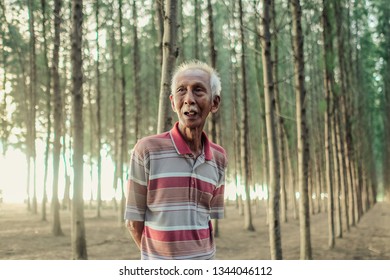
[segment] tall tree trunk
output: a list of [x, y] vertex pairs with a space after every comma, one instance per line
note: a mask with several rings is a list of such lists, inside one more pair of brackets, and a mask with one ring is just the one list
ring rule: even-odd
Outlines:
[[195, 59], [200, 59], [199, 50], [199, 30], [201, 25], [199, 21], [200, 17], [199, 15], [200, 13], [199, 1], [198, 0], [194, 0], [194, 10], [195, 8], [194, 15], [194, 26], [193, 24], [194, 30], [194, 41], [193, 45], [194, 49], [193, 55]]
[[280, 192], [279, 169], [279, 160], [275, 127], [276, 125], [274, 87], [274, 82], [272, 74], [271, 49], [270, 20], [270, 16], [271, 0], [262, 0], [263, 8], [263, 12], [261, 22], [261, 41], [262, 51], [263, 71], [264, 87], [266, 124], [269, 161], [269, 227], [270, 247], [271, 259], [282, 259], [281, 233], [280, 230]]
[[295, 187], [295, 180], [292, 163], [291, 156], [292, 158], [288, 141], [287, 133], [285, 128], [283, 128], [283, 133], [284, 137], [283, 142], [284, 140], [285, 154], [287, 168], [288, 180], [289, 190], [290, 196], [291, 206], [293, 209], [293, 216], [296, 220], [298, 216], [297, 211], [297, 201], [295, 193], [296, 192]]
[[[62, 109], [61, 113], [62, 117], [62, 121], [61, 125], [62, 131], [62, 139], [61, 137], [62, 144], [61, 155], [63, 163], [64, 169], [64, 174], [63, 174], [65, 183], [61, 208], [64, 210], [68, 209], [70, 212], [72, 208], [71, 204], [72, 200], [70, 195], [71, 183], [71, 179], [69, 170], [73, 166], [71, 153], [73, 136], [72, 125], [73, 121], [71, 115], [72, 115], [71, 108], [71, 100], [69, 100], [71, 97], [71, 93], [64, 89], [62, 95]], [[64, 67], [63, 72], [64, 80], [64, 84], [68, 86], [68, 81], [66, 77], [68, 77], [67, 67]], [[61, 20], [58, 23], [62, 22], [62, 14], [59, 12], [57, 20]], [[72, 3], [68, 1], [68, 7], [70, 11]], [[66, 54], [63, 61], [68, 62], [68, 57]], [[58, 53], [59, 51], [60, 41], [58, 41]], [[58, 81], [58, 88], [60, 88], [59, 83]], [[62, 1], [59, 3], [63, 3], [63, 0]], [[54, 77], [54, 71], [53, 74]]]
[[141, 108], [142, 102], [142, 97], [140, 85], [141, 85], [140, 76], [141, 68], [139, 48], [139, 43], [137, 25], [137, 11], [136, 0], [133, 0], [133, 58], [133, 70], [135, 105], [135, 114], [136, 112], [135, 121], [135, 143], [140, 137], [140, 129], [142, 120], [141, 115], [142, 117], [142, 112]]
[[[236, 195], [236, 207], [240, 216], [243, 214], [242, 203], [241, 197], [239, 194], [240, 190], [239, 189], [240, 187], [239, 176], [241, 176], [241, 153], [239, 144], [240, 136], [240, 127], [238, 107], [237, 104], [239, 100], [237, 92], [238, 80], [237, 75], [238, 77], [237, 68], [232, 64], [230, 64], [229, 67], [230, 78], [232, 82], [232, 106], [233, 120], [234, 126], [232, 130], [233, 136], [233, 144], [234, 172], [234, 180]], [[230, 48], [230, 60], [237, 60], [237, 54], [235, 48]], [[235, 38], [229, 33], [229, 42], [231, 43], [235, 42]], [[227, 24], [229, 29], [230, 29], [232, 25], [230, 19]], [[234, 11], [234, 5], [233, 8]]]
[[83, 184], [83, 174], [84, 136], [83, 105], [83, 73], [82, 68], [83, 64], [82, 53], [82, 34], [83, 12], [83, 0], [72, 0], [72, 58], [72, 86], [73, 124], [73, 135], [74, 139], [73, 144], [73, 172], [74, 176], [73, 191], [72, 218], [72, 247], [73, 259], [87, 259], [87, 250], [85, 234], [84, 215]]
[[[241, 168], [240, 153], [239, 144], [240, 134], [238, 117], [238, 110], [236, 104], [236, 102], [232, 102], [233, 123], [235, 124], [233, 130], [233, 143], [234, 175], [234, 181], [236, 193], [236, 205], [240, 214], [242, 212], [240, 208], [241, 206], [240, 200], [238, 195], [239, 189], [239, 176]], [[230, 76], [233, 83], [232, 93], [233, 95], [232, 99], [235, 101], [237, 100], [237, 70], [231, 66], [230, 72]], [[236, 57], [235, 51], [232, 48], [231, 53], [231, 58]]]
[[52, 232], [54, 236], [64, 235], [61, 228], [60, 216], [59, 212], [60, 208], [58, 196], [59, 165], [60, 161], [61, 145], [60, 141], [63, 134], [62, 131], [62, 111], [63, 109], [61, 92], [60, 88], [59, 65], [59, 53], [61, 40], [60, 37], [62, 16], [61, 14], [62, 0], [56, 0], [54, 4], [54, 38], [53, 61], [52, 66], [54, 105], [54, 133], [53, 156], [53, 186], [51, 203], [52, 215], [53, 217]]
[[[312, 185], [311, 187], [314, 194], [313, 196], [308, 196], [310, 201], [314, 200], [313, 203], [313, 210], [312, 214], [316, 214], [321, 212], [321, 175], [319, 164], [323, 162], [322, 157], [323, 153], [322, 149], [323, 145], [321, 139], [323, 139], [321, 122], [320, 115], [317, 110], [319, 103], [318, 99], [322, 98], [317, 95], [310, 95], [310, 109], [307, 111], [312, 113], [308, 117], [308, 126], [313, 128], [312, 129], [310, 134], [312, 139], [311, 141], [313, 149], [311, 151], [310, 170], [312, 177]], [[318, 73], [313, 65], [309, 65], [309, 77], [312, 82], [310, 85], [309, 92], [316, 93], [320, 92], [320, 86], [322, 81], [318, 82]], [[317, 39], [309, 35], [307, 41], [310, 46], [309, 49], [310, 55], [308, 61], [316, 61], [317, 57], [314, 55], [318, 54], [318, 49], [315, 43]], [[310, 125], [309, 120], [313, 121]], [[306, 21], [310, 21], [310, 19], [306, 19]]]
[[300, 259], [312, 259], [310, 229], [310, 220], [308, 186], [308, 173], [309, 147], [307, 139], [308, 135], [306, 122], [306, 111], [305, 100], [306, 96], [305, 83], [304, 58], [304, 47], [303, 49], [304, 40], [302, 32], [301, 21], [302, 14], [300, 0], [292, 0], [291, 2], [293, 39], [294, 62], [296, 102], [297, 143], [298, 157], [298, 181], [300, 196], [299, 212], [300, 222]]
[[[64, 177], [65, 181], [64, 192], [62, 202], [62, 209], [64, 210], [66, 209], [71, 210], [71, 201], [70, 194], [71, 180], [70, 175], [68, 169], [69, 164], [66, 155], [67, 151], [67, 147], [66, 140], [64, 135], [66, 134], [65, 132], [66, 128], [64, 124], [63, 126], [64, 132], [61, 134], [63, 134], [62, 139], [62, 158], [64, 166]], [[71, 143], [69, 143], [69, 147], [71, 147]], [[53, 200], [52, 203], [53, 205]]]
[[164, 26], [164, 1], [166, 0], [156, 0], [155, 3], [155, 9], [157, 12], [156, 14], [156, 18], [157, 24], [155, 25], [158, 30], [159, 48], [159, 56], [160, 66], [162, 66], [163, 62], [163, 51], [164, 47], [163, 46]]
[[323, 200], [324, 200], [322, 196], [323, 190], [323, 172], [321, 167], [321, 163], [322, 161], [323, 163], [322, 150], [318, 152], [317, 151], [317, 156], [315, 159], [316, 179], [316, 183], [317, 187], [316, 192], [318, 196], [318, 204], [317, 213], [321, 213], [319, 212], [325, 211], [325, 207], [323, 205]]
[[[117, 77], [116, 58], [115, 37], [114, 28], [115, 24], [113, 24], [113, 29], [111, 33], [111, 46], [110, 50], [112, 58], [112, 63], [111, 67], [112, 73], [112, 78], [113, 100], [113, 109], [112, 114], [113, 114], [114, 146], [113, 161], [114, 165], [113, 184], [113, 189], [117, 192], [119, 173], [119, 145], [118, 132], [120, 131], [120, 127], [118, 130], [118, 113], [117, 90]], [[117, 210], [117, 202], [114, 195], [113, 199], [114, 205], [114, 209]]]
[[[217, 57], [217, 53], [215, 45], [214, 31], [213, 10], [211, 3], [211, 0], [207, 0], [208, 19], [209, 35], [210, 56], [211, 66], [216, 70]], [[221, 144], [218, 137], [220, 133], [219, 129], [216, 128], [220, 125], [219, 118], [219, 113], [217, 112], [210, 116], [208, 121], [209, 127], [209, 134], [211, 134], [211, 138], [214, 143]], [[213, 219], [214, 231], [214, 236], [219, 238], [219, 226], [218, 219]], [[217, 132], [218, 129], [218, 134]]]
[[[26, 191], [27, 199], [26, 197], [27, 203], [27, 210], [30, 211], [31, 211], [31, 199], [30, 195], [31, 181], [31, 166], [30, 153], [28, 150], [29, 148], [27, 147], [27, 153], [26, 157], [27, 167], [27, 177], [26, 184], [27, 186]], [[28, 132], [26, 138], [28, 139], [30, 134]], [[27, 145], [29, 145], [30, 140], [26, 141], [28, 142]], [[26, 126], [30, 127], [30, 123]], [[30, 130], [28, 127], [27, 130]]]
[[362, 186], [360, 185], [359, 178], [359, 172], [358, 167], [359, 169], [359, 163], [358, 152], [354, 148], [353, 152], [354, 166], [354, 188], [355, 202], [356, 200], [355, 207], [355, 215], [357, 224], [360, 221], [361, 217], [362, 201], [361, 197], [362, 191]]
[[330, 13], [329, 1], [323, 0], [323, 10], [322, 15], [323, 35], [324, 57], [325, 66], [324, 75], [325, 101], [326, 99], [325, 127], [325, 163], [326, 169], [325, 173], [328, 197], [328, 247], [333, 248], [335, 244], [334, 215], [333, 183], [332, 177], [333, 178], [331, 167], [331, 127], [333, 80], [333, 54], [331, 25], [329, 19], [329, 11]]
[[[324, 123], [320, 113], [317, 113], [314, 121], [321, 125], [314, 126], [315, 130], [312, 134], [316, 135], [315, 147], [316, 145], [314, 162], [316, 171], [317, 183], [318, 205], [318, 213], [323, 211], [326, 212], [325, 199], [324, 194], [326, 191], [325, 189], [326, 185], [325, 180], [326, 177], [325, 170], [321, 167], [324, 166], [325, 160], [325, 146], [324, 127]], [[324, 88], [324, 74], [322, 76], [320, 71], [314, 75], [315, 81], [315, 92], [322, 92]], [[318, 94], [316, 103], [319, 104], [324, 97]], [[316, 48], [316, 53], [322, 53], [319, 47]]]
[[241, 47], [241, 66], [242, 88], [241, 93], [242, 105], [243, 109], [241, 113], [241, 159], [243, 171], [243, 181], [245, 189], [246, 198], [245, 203], [245, 229], [251, 231], [255, 230], [253, 225], [252, 218], [251, 204], [250, 189], [250, 159], [249, 128], [248, 97], [247, 86], [246, 61], [245, 56], [246, 54], [244, 29], [243, 20], [243, 15], [242, 0], [239, 0], [240, 37]]
[[[348, 117], [348, 113], [347, 108], [350, 112], [352, 108], [348, 108], [346, 97], [346, 95], [342, 95], [342, 104], [341, 108], [343, 112], [342, 113], [342, 122], [344, 126], [345, 133], [344, 140], [344, 144], [346, 167], [347, 171], [346, 173], [348, 185], [349, 216], [350, 225], [355, 226], [357, 222], [357, 217], [355, 214], [355, 210], [357, 206], [356, 195], [356, 189], [354, 173], [354, 165], [352, 143], [351, 123]], [[360, 52], [356, 51], [355, 54], [356, 55], [355, 60], [355, 67], [350, 67], [349, 72], [353, 73], [356, 78], [355, 82], [360, 79]], [[359, 24], [359, 19], [356, 19], [354, 28], [355, 30], [356, 38], [355, 42], [356, 44], [355, 49], [358, 50], [360, 47], [360, 40], [358, 36], [361, 32]], [[350, 56], [349, 54], [349, 59], [351, 59]], [[349, 64], [352, 65], [352, 62]]]
[[[383, 83], [384, 105], [384, 135], [385, 139], [384, 143], [390, 143], [390, 56], [387, 52], [387, 56], [385, 59], [383, 70]], [[384, 151], [382, 160], [383, 168], [382, 170], [383, 172], [384, 196], [385, 200], [390, 201], [390, 145], [386, 144], [384, 146]], [[388, 20], [390, 16], [390, 9], [388, 5], [387, 1], [383, 0], [381, 4], [383, 8], [383, 16], [381, 24], [383, 33], [385, 39], [383, 43], [383, 48], [388, 50], [390, 47], [390, 24]]]
[[119, 168], [119, 174], [121, 190], [121, 194], [120, 209], [118, 218], [120, 228], [123, 224], [124, 218], [125, 203], [124, 186], [124, 163], [127, 159], [126, 160], [127, 152], [127, 139], [126, 104], [126, 88], [125, 67], [124, 56], [123, 33], [122, 29], [123, 25], [122, 4], [122, 0], [119, 0], [119, 19], [120, 41], [120, 54], [121, 76], [121, 117], [121, 136], [120, 145]]
[[159, 102], [158, 125], [157, 132], [161, 133], [172, 128], [172, 114], [169, 100], [169, 96], [171, 93], [171, 88], [170, 88], [172, 76], [179, 50], [177, 44], [177, 0], [166, 0], [165, 3], [164, 31], [163, 42], [163, 57], [160, 89]]
[[32, 213], [37, 214], [36, 177], [36, 147], [35, 143], [36, 137], [36, 117], [37, 95], [37, 77], [36, 54], [36, 49], [35, 26], [34, 13], [32, 0], [28, 0], [29, 25], [30, 41], [30, 50], [29, 54], [30, 62], [30, 72], [29, 95], [30, 109], [29, 124], [30, 128], [29, 143], [29, 159], [30, 163], [29, 167], [32, 168], [32, 180], [33, 188], [32, 209]]
[[[0, 140], [2, 144], [1, 146], [2, 150], [1, 152], [4, 157], [7, 151], [8, 143], [8, 138], [10, 134], [11, 125], [7, 118], [8, 110], [8, 104], [7, 100], [8, 94], [6, 91], [3, 91], [3, 97], [0, 101]], [[1, 32], [0, 40], [2, 56], [2, 63], [4, 71], [3, 70], [2, 84], [2, 88], [5, 89], [7, 81], [7, 59], [5, 39], [6, 32], [1, 25], [0, 33]]]
[[[345, 159], [344, 148], [342, 142], [341, 121], [340, 112], [338, 112], [335, 119], [336, 123], [336, 135], [338, 150], [338, 163], [340, 170], [340, 195], [341, 211], [341, 215], [340, 219], [344, 221], [341, 226], [345, 225], [345, 229], [349, 232], [349, 221], [348, 210], [347, 197], [348, 195], [346, 185], [346, 178]], [[341, 233], [342, 235], [342, 230]]]
[[333, 180], [334, 188], [334, 195], [335, 217], [335, 236], [341, 238], [342, 236], [342, 230], [341, 207], [340, 199], [341, 191], [341, 176], [340, 172], [341, 172], [338, 159], [338, 152], [339, 148], [337, 140], [337, 121], [336, 121], [338, 113], [338, 97], [335, 96], [333, 100], [334, 100], [334, 107], [335, 109], [332, 116], [331, 123], [331, 130], [332, 128], [331, 135], [332, 148], [333, 162], [333, 166], [334, 182]]
[[42, 27], [44, 51], [44, 61], [46, 73], [46, 113], [47, 123], [46, 144], [44, 160], [44, 174], [43, 191], [43, 195], [41, 209], [42, 209], [41, 214], [41, 220], [46, 222], [47, 218], [47, 213], [46, 209], [47, 199], [47, 181], [48, 169], [49, 153], [51, 144], [50, 144], [52, 120], [51, 115], [51, 73], [48, 60], [48, 53], [46, 27], [47, 22], [46, 15], [46, 0], [41, 0], [42, 16]]
[[[95, 148], [95, 143], [98, 139], [95, 139], [97, 134], [96, 123], [94, 117], [94, 106], [92, 98], [92, 79], [87, 79], [85, 82], [85, 90], [88, 104], [87, 109], [88, 107], [89, 127], [89, 134], [90, 136], [88, 140], [90, 154], [89, 159], [89, 175], [91, 184], [94, 180], [93, 179], [94, 164]], [[88, 41], [85, 45], [85, 50], [87, 53], [86, 58], [91, 58], [90, 42]], [[93, 192], [91, 187], [90, 193], [90, 197], [88, 207], [92, 210], [93, 198]], [[87, 67], [85, 76], [90, 77], [92, 76], [91, 67]], [[89, 62], [91, 65], [92, 63], [90, 60]]]
[[[155, 113], [158, 109], [158, 101], [160, 92], [159, 91], [161, 74], [163, 51], [162, 42], [164, 30], [163, 9], [163, 0], [158, 0], [151, 3], [152, 16], [153, 18], [152, 30], [151, 34], [153, 39], [152, 41], [158, 43], [155, 43], [152, 51], [152, 55], [157, 58], [159, 63], [153, 68], [153, 72], [151, 76], [153, 81], [152, 85], [153, 87], [153, 91], [151, 94], [153, 101], [150, 110]], [[148, 131], [148, 133], [152, 131], [155, 133], [157, 132], [157, 127], [158, 123], [155, 118], [148, 120], [148, 127], [153, 129]]]
[[97, 137], [97, 170], [98, 176], [96, 202], [96, 215], [99, 219], [101, 216], [101, 208], [102, 204], [101, 189], [101, 176], [102, 166], [101, 147], [102, 143], [101, 142], [102, 135], [101, 128], [102, 123], [101, 116], [101, 89], [100, 68], [99, 70], [100, 64], [100, 57], [99, 34], [99, 9], [100, 11], [99, 1], [96, 1], [95, 17], [96, 25], [96, 85], [96, 103], [97, 109], [96, 113], [97, 131], [96, 129]]
[[[210, 51], [209, 49], [210, 61], [211, 65], [215, 70], [217, 67], [217, 52], [215, 42], [214, 27], [213, 10], [211, 2], [211, 0], [207, 0], [208, 17], [209, 37], [209, 43]], [[221, 135], [220, 122], [220, 115], [218, 111], [210, 116], [208, 123], [209, 129], [209, 133], [213, 142], [220, 144]]]
[[184, 30], [184, 24], [185, 26], [184, 19], [185, 15], [184, 14], [184, 8], [183, 2], [186, 0], [178, 0], [178, 12], [179, 10], [178, 17], [179, 17], [178, 21], [180, 26], [179, 37], [178, 42], [180, 42], [179, 44], [182, 46], [180, 50], [180, 56], [178, 57], [179, 61], [178, 60], [179, 64], [185, 61], [186, 61], [187, 57], [186, 46], [185, 48], [186, 36]]
[[[260, 111], [260, 115], [261, 121], [260, 120], [261, 150], [261, 179], [262, 191], [266, 193], [266, 197], [263, 204], [265, 207], [266, 214], [266, 218], [265, 222], [267, 226], [269, 222], [269, 204], [268, 206], [269, 198], [269, 192], [268, 188], [269, 184], [268, 176], [269, 172], [268, 162], [267, 143], [266, 123], [265, 116], [265, 107], [264, 96], [262, 90], [264, 87], [262, 80], [263, 73], [261, 67], [261, 53], [257, 52], [255, 55], [255, 66], [256, 80], [259, 102]], [[260, 50], [260, 43], [261, 35], [258, 28], [259, 23], [257, 17], [255, 17], [254, 24], [254, 30], [256, 30], [257, 38], [256, 37], [255, 48]]]
[[339, 169], [339, 190], [335, 193], [338, 193], [339, 199], [340, 200], [339, 204], [339, 211], [338, 215], [339, 219], [338, 222], [340, 222], [339, 231], [336, 235], [341, 238], [344, 227], [348, 232], [349, 230], [348, 202], [347, 200], [348, 196], [347, 187], [347, 173], [345, 159], [345, 155], [343, 139], [343, 133], [341, 130], [342, 125], [341, 118], [340, 106], [337, 106], [339, 110], [335, 111], [334, 121], [335, 123], [335, 137], [337, 148], [336, 153], [337, 151], [337, 157], [334, 158], [334, 161], [336, 161]]
[[310, 165], [308, 169], [308, 180], [307, 178], [308, 184], [308, 194], [309, 214], [313, 215], [315, 214], [314, 211], [313, 201], [312, 196], [313, 198], [314, 179], [314, 173], [312, 167], [312, 165]]
[[279, 94], [278, 77], [279, 76], [278, 71], [279, 50], [278, 43], [278, 28], [276, 20], [276, 16], [275, 1], [271, 1], [271, 16], [272, 28], [273, 32], [271, 36], [272, 36], [273, 40], [273, 52], [272, 67], [274, 83], [275, 106], [275, 110], [277, 121], [276, 120], [277, 130], [278, 150], [279, 160], [280, 178], [281, 200], [281, 219], [284, 223], [288, 221], [287, 214], [287, 205], [286, 182], [285, 163], [284, 159], [285, 155], [284, 148], [284, 129], [283, 131], [284, 122], [283, 118], [281, 114], [281, 110]]
[[343, 144], [344, 156], [344, 161], [347, 180], [346, 181], [348, 186], [349, 202], [350, 207], [348, 220], [350, 221], [352, 226], [354, 226], [356, 222], [354, 211], [356, 202], [354, 194], [355, 192], [353, 184], [353, 180], [351, 156], [351, 140], [350, 142], [351, 135], [346, 102], [347, 97], [347, 92], [349, 87], [347, 84], [347, 75], [345, 57], [344, 58], [345, 52], [344, 42], [345, 40], [344, 31], [345, 29], [342, 23], [343, 21], [344, 8], [343, 7], [343, 1], [333, 1], [334, 5], [336, 23], [338, 27], [336, 31], [337, 39], [338, 55], [338, 59], [340, 70], [340, 82], [341, 86], [340, 105], [342, 117], [341, 119], [344, 130]]

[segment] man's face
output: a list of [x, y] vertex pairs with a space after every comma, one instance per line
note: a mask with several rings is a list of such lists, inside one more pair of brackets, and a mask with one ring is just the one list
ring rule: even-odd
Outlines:
[[210, 78], [208, 73], [199, 69], [188, 69], [177, 76], [174, 91], [170, 97], [172, 108], [178, 115], [179, 122], [182, 128], [188, 128], [192, 129], [197, 128], [203, 129], [207, 117], [210, 112], [215, 112], [218, 110], [220, 97], [216, 96], [213, 100], [210, 85]]

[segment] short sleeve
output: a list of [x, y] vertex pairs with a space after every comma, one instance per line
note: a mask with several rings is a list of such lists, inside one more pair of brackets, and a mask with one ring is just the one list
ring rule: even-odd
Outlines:
[[220, 179], [213, 193], [213, 197], [210, 204], [211, 208], [210, 218], [215, 219], [220, 219], [224, 218], [224, 200], [225, 180], [225, 173], [223, 170], [222, 173], [220, 177]]
[[149, 176], [145, 161], [145, 153], [138, 150], [136, 146], [132, 152], [130, 162], [128, 174], [127, 188], [125, 218], [126, 220], [141, 221], [145, 220], [146, 205], [148, 178]]

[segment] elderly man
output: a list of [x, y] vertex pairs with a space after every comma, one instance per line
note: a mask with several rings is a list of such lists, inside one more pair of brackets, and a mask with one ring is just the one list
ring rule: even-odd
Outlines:
[[178, 115], [178, 121], [170, 131], [157, 135], [146, 137], [138, 141], [133, 150], [130, 165], [125, 218], [127, 226], [134, 240], [141, 252], [141, 259], [214, 259], [216, 251], [213, 234], [211, 219], [219, 219], [224, 217], [224, 193], [225, 169], [227, 162], [226, 154], [223, 148], [211, 142], [203, 131], [208, 114], [217, 112], [220, 104], [220, 96], [221, 86], [219, 77], [215, 70], [206, 64], [198, 61], [193, 61], [179, 66], [173, 76], [170, 97], [172, 109]]

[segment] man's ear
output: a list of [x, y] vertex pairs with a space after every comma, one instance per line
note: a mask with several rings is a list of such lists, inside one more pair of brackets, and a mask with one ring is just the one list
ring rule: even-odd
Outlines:
[[169, 96], [171, 103], [171, 107], [174, 112], [176, 112], [176, 109], [175, 108], [173, 95], [172, 94]]
[[211, 110], [212, 113], [216, 113], [218, 111], [220, 104], [221, 100], [220, 96], [217, 95], [213, 98]]

